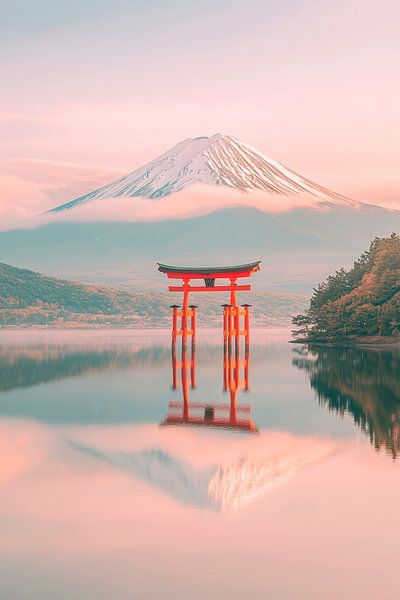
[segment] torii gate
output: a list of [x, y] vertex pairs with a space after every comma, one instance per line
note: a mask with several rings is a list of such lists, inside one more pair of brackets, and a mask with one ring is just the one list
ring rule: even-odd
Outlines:
[[[194, 292], [230, 292], [230, 303], [225, 305], [223, 315], [224, 339], [230, 346], [233, 335], [235, 338], [238, 351], [240, 335], [244, 335], [246, 340], [246, 347], [249, 343], [249, 304], [242, 305], [242, 310], [237, 306], [236, 291], [250, 291], [251, 287], [249, 284], [237, 285], [237, 279], [250, 277], [255, 272], [259, 270], [260, 261], [234, 266], [216, 267], [178, 267], [158, 263], [158, 270], [166, 274], [169, 279], [177, 279], [182, 281], [182, 285], [169, 285], [169, 292], [183, 292], [183, 301], [181, 311], [178, 305], [173, 305], [172, 338], [173, 346], [175, 345], [177, 336], [182, 335], [182, 346], [186, 347], [188, 335], [192, 337], [192, 345], [195, 345], [196, 331], [196, 305], [189, 305], [189, 293]], [[229, 285], [215, 285], [216, 280], [229, 280]], [[191, 285], [191, 280], [204, 280], [204, 285]], [[244, 316], [244, 330], [240, 329], [240, 316]], [[188, 318], [192, 319], [190, 328], [188, 328]], [[181, 325], [178, 329], [178, 320], [181, 316]]]

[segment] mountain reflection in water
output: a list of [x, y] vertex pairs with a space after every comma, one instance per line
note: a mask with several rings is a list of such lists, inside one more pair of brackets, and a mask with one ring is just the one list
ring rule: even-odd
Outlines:
[[371, 443], [377, 450], [384, 448], [395, 460], [398, 456], [400, 448], [400, 352], [396, 349], [379, 350], [354, 348], [312, 347], [295, 348], [296, 357], [292, 360], [295, 366], [307, 372], [311, 386], [316, 392], [319, 404], [341, 415], [348, 413], [353, 417], [354, 421], [369, 437]]
[[76, 439], [69, 440], [69, 445], [84, 455], [106, 464], [119, 471], [144, 481], [183, 504], [202, 509], [221, 510], [237, 508], [335, 454], [340, 449], [334, 442], [312, 436], [296, 436], [283, 432], [264, 432], [254, 437], [232, 432], [179, 427], [174, 430], [147, 425], [139, 428], [133, 427], [129, 434], [122, 428], [110, 442], [110, 434], [104, 435], [91, 432], [86, 443]]

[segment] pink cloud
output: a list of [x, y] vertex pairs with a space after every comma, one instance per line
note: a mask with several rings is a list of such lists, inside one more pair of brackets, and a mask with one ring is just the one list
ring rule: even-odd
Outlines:
[[[0, 230], [15, 228], [32, 228], [49, 222], [62, 221], [88, 222], [93, 221], [152, 221], [168, 219], [180, 219], [207, 214], [214, 211], [232, 207], [246, 206], [267, 212], [277, 213], [287, 211], [293, 208], [306, 207], [322, 210], [327, 210], [314, 196], [307, 194], [292, 196], [275, 195], [255, 190], [246, 193], [226, 187], [194, 186], [180, 192], [155, 200], [140, 197], [114, 198], [94, 200], [70, 210], [54, 213], [46, 212], [60, 204], [51, 197], [62, 195], [64, 201], [79, 196], [82, 192], [82, 187], [88, 190], [91, 176], [98, 177], [96, 188], [101, 182], [106, 183], [110, 180], [110, 172], [103, 174], [99, 171], [82, 169], [79, 176], [79, 169], [75, 169], [71, 166], [66, 166], [64, 175], [63, 168], [42, 181], [36, 172], [36, 181], [28, 181], [13, 175], [0, 175], [0, 184], [5, 192], [6, 202], [0, 203]], [[400, 208], [396, 201], [385, 204], [389, 209]], [[78, 178], [73, 183], [70, 179], [71, 175]], [[63, 186], [64, 176], [67, 181]]]
[[[0, 202], [0, 230], [10, 229], [16, 227], [27, 225], [48, 203], [48, 199], [44, 193], [35, 185], [16, 176], [5, 173], [0, 173], [0, 187], [1, 191]], [[36, 226], [36, 223], [30, 226]]]
[[40, 214], [45, 212], [61, 202], [77, 197], [83, 193], [106, 183], [121, 174], [117, 169], [104, 169], [87, 165], [79, 165], [63, 162], [33, 159], [12, 159], [0, 161], [0, 230], [4, 230], [19, 227], [34, 227], [43, 223], [47, 219]]

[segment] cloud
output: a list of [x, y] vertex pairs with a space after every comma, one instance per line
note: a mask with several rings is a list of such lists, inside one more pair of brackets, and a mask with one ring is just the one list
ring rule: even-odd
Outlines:
[[102, 220], [119, 221], [123, 220], [132, 221], [149, 221], [176, 218], [180, 219], [204, 214], [225, 208], [242, 206], [251, 207], [270, 212], [282, 212], [294, 207], [316, 206], [318, 202], [317, 198], [307, 195], [292, 197], [274, 195], [259, 191], [253, 191], [246, 193], [226, 187], [216, 187], [197, 185], [177, 193], [155, 200], [137, 197], [123, 198], [116, 198], [93, 200], [86, 204], [64, 212], [56, 214], [53, 218], [71, 221], [83, 221]]
[[[17, 227], [30, 228], [49, 222], [60, 221], [149, 221], [178, 218], [179, 219], [206, 214], [213, 211], [230, 207], [247, 206], [270, 212], [279, 212], [288, 210], [293, 207], [317, 206], [318, 202], [316, 198], [308, 195], [289, 197], [270, 194], [260, 191], [253, 191], [246, 193], [226, 187], [196, 186], [157, 200], [137, 197], [100, 199], [59, 213], [43, 214], [57, 204], [51, 198], [51, 192], [56, 190], [59, 198], [60, 180], [56, 173], [42, 180], [39, 173], [35, 171], [36, 181], [29, 181], [10, 174], [0, 175], [0, 183], [3, 201], [0, 200], [0, 231]], [[73, 184], [65, 184], [62, 192], [69, 195], [67, 199], [78, 197], [82, 191], [82, 181], [87, 182], [88, 173], [82, 168], [81, 181], [77, 180], [76, 194], [72, 193]], [[32, 165], [26, 164], [27, 174]], [[70, 166], [64, 167], [68, 173]], [[42, 190], [45, 181], [46, 191]], [[77, 174], [72, 169], [71, 173]]]
[[0, 188], [1, 192], [0, 201], [0, 230], [5, 230], [14, 228], [27, 226], [33, 227], [39, 224], [35, 218], [43, 209], [48, 203], [48, 199], [44, 193], [37, 189], [37, 187], [30, 182], [25, 181], [16, 176], [5, 173], [0, 173]]
[[121, 174], [118, 169], [104, 169], [87, 165], [79, 165], [63, 162], [32, 159], [12, 159], [0, 161], [0, 231], [15, 228], [32, 228], [48, 221], [48, 217], [41, 214], [63, 201], [67, 201], [104, 184]]
[[76, 164], [67, 162], [20, 158], [0, 161], [0, 171], [13, 175], [24, 181], [29, 182], [42, 192], [46, 193], [49, 199], [45, 208], [46, 210], [65, 201], [71, 200], [108, 182], [122, 175], [123, 171], [118, 169], [104, 168], [82, 164]]

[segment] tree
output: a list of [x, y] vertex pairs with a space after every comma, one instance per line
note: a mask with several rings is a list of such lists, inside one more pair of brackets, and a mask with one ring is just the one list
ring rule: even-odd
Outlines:
[[350, 270], [342, 268], [317, 286], [311, 299], [309, 308], [304, 314], [293, 317], [294, 333], [297, 337], [309, 339], [344, 340], [367, 335], [380, 335], [391, 336], [399, 334], [400, 326], [400, 236], [394, 233], [386, 238], [376, 238], [371, 242], [369, 250], [363, 253]]

